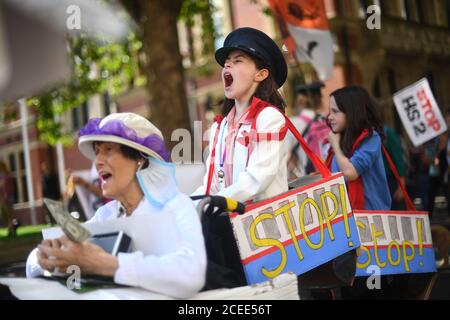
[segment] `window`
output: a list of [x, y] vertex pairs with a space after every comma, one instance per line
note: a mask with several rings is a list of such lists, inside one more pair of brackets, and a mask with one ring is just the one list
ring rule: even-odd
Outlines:
[[13, 203], [20, 203], [28, 201], [28, 196], [26, 179], [26, 175], [24, 154], [22, 150], [18, 150], [10, 153], [7, 157], [9, 170], [13, 178], [13, 189], [14, 187], [13, 196]]
[[107, 91], [103, 96], [104, 100], [103, 108], [104, 113], [103, 113], [105, 117], [111, 113], [110, 102], [110, 97]]
[[28, 200], [28, 194], [27, 189], [26, 176], [25, 171], [26, 173], [25, 164], [25, 158], [24, 153], [25, 152], [21, 151], [19, 153], [19, 162], [20, 164], [18, 174], [21, 180], [22, 190], [22, 198], [20, 202], [27, 202]]
[[72, 130], [75, 131], [79, 129], [86, 124], [89, 118], [88, 104], [86, 100], [85, 102], [81, 104], [81, 106], [74, 108], [71, 109], [71, 116]]
[[358, 13], [360, 18], [366, 18], [367, 14], [367, 8], [371, 5], [368, 0], [359, 0], [359, 13]]
[[337, 16], [342, 17], [344, 16], [344, 5], [342, 0], [335, 0], [334, 3], [334, 5], [336, 13]]
[[414, 2], [416, 11], [417, 13], [417, 22], [422, 23], [425, 21], [424, 17], [424, 13], [423, 9], [422, 2], [421, 0], [415, 0]]
[[14, 154], [10, 154], [9, 157], [9, 165], [10, 171], [16, 171], [15, 159]]
[[[379, 1], [374, 1], [374, 4], [377, 4], [379, 7], [381, 11], [381, 14], [385, 16], [389, 16], [390, 14], [390, 12], [388, 12], [385, 0], [377, 0]], [[386, 0], [389, 1], [393, 1], [391, 0]]]
[[28, 195], [27, 184], [26, 177], [27, 176], [23, 175], [21, 177], [21, 183], [23, 191], [23, 201], [19, 201], [22, 202], [28, 202]]
[[25, 170], [25, 159], [23, 151], [20, 151], [19, 156], [20, 164], [20, 168], [21, 170]]
[[395, 73], [393, 69], [388, 69], [388, 79], [389, 91], [392, 96], [397, 90], [396, 82], [396, 78]]
[[411, 13], [408, 6], [408, 0], [401, 0], [401, 9], [400, 7], [401, 12], [400, 12], [402, 17], [406, 20], [411, 20]]
[[88, 104], [86, 100], [82, 105], [81, 108], [82, 123], [83, 127], [88, 121], [89, 119]]
[[380, 82], [380, 78], [381, 77], [377, 76], [374, 82], [373, 87], [373, 95], [377, 98], [381, 98], [381, 91]]
[[445, 3], [445, 8], [447, 21], [447, 25], [450, 29], [450, 0], [446, 0]]
[[404, 16], [406, 20], [419, 22], [420, 23], [424, 21], [423, 14], [422, 5], [420, 0], [402, 0], [402, 3], [404, 12]]
[[377, 0], [379, 1], [374, 1], [374, 4], [378, 4], [383, 15], [386, 16], [398, 18], [402, 18], [406, 19], [406, 14], [407, 0]]
[[[16, 173], [15, 155], [11, 153], [8, 158], [9, 170], [14, 178], [15, 178], [15, 171]], [[16, 180], [17, 179], [14, 179], [14, 189], [13, 194], [14, 192], [13, 202], [15, 203], [19, 202], [18, 199], [19, 199], [18, 188], [18, 184]]]
[[[394, 95], [397, 90], [396, 78], [395, 71], [392, 69], [388, 69], [387, 74], [388, 79], [389, 92], [391, 96]], [[401, 128], [403, 127], [401, 120], [397, 112], [393, 112], [394, 118], [394, 125], [396, 132], [401, 132]]]
[[[351, 0], [335, 0], [334, 5], [336, 13], [337, 16], [344, 17], [352, 17], [354, 16], [365, 17], [366, 15], [367, 8], [369, 1], [360, 1], [356, 3]], [[358, 9], [357, 13], [354, 9]], [[360, 7], [355, 7], [358, 6]]]
[[78, 116], [78, 112], [77, 108], [72, 108], [71, 110], [72, 128], [75, 130], [79, 128], [80, 126]]

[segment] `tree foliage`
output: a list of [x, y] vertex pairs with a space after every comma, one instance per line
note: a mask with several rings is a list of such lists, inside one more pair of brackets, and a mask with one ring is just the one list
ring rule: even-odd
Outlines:
[[185, 22], [187, 27], [192, 28], [194, 25], [194, 19], [196, 16], [200, 17], [201, 23], [202, 36], [203, 44], [203, 49], [202, 54], [206, 55], [214, 52], [214, 41], [216, 37], [216, 33], [212, 16], [216, 9], [214, 5], [211, 0], [184, 0], [182, 4], [179, 16], [180, 19]]
[[70, 48], [70, 58], [73, 70], [71, 79], [65, 84], [56, 89], [28, 99], [28, 104], [36, 109], [37, 120], [36, 124], [39, 131], [41, 140], [53, 145], [60, 141], [67, 145], [73, 141], [69, 131], [64, 128], [64, 123], [58, 121], [57, 119], [70, 109], [78, 107], [94, 94], [107, 91], [114, 96], [124, 91], [134, 83], [142, 83], [145, 79], [139, 76], [139, 54], [142, 44], [132, 31], [124, 43], [101, 41], [96, 41], [82, 35], [67, 40]]
[[[62, 142], [66, 145], [70, 145], [74, 141], [71, 133], [62, 121], [58, 121], [69, 109], [75, 108], [87, 101], [90, 96], [107, 91], [113, 97], [130, 88], [131, 85], [142, 85], [146, 80], [140, 71], [146, 70], [141, 58], [144, 54], [148, 59], [152, 44], [143, 45], [142, 28], [143, 13], [145, 16], [143, 1], [176, 1], [174, 0], [121, 0], [123, 7], [136, 22], [140, 29], [131, 31], [127, 41], [120, 43], [113, 43], [105, 41], [96, 41], [82, 35], [78, 37], [68, 39], [71, 63], [73, 67], [72, 78], [65, 84], [56, 89], [28, 99], [27, 103], [35, 109], [37, 118], [36, 125], [40, 133], [39, 139], [54, 146], [57, 142]], [[215, 10], [211, 0], [177, 0], [180, 4], [178, 12], [173, 13], [189, 27], [194, 26], [195, 17], [200, 17], [203, 47], [202, 54], [209, 54], [214, 52], [214, 43], [215, 35], [212, 14]], [[151, 75], [158, 78], [168, 75], [155, 75]], [[166, 41], [177, 41], [171, 38]], [[151, 92], [152, 86], [148, 86]]]

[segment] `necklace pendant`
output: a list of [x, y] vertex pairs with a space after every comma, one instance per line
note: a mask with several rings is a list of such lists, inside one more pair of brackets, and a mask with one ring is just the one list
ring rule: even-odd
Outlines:
[[225, 176], [225, 174], [223, 170], [221, 169], [220, 169], [217, 174], [218, 176], [219, 183], [222, 183]]

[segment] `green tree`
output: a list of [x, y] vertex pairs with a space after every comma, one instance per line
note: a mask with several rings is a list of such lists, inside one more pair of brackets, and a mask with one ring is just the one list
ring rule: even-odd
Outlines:
[[[171, 132], [177, 128], [190, 128], [183, 65], [178, 43], [177, 20], [181, 19], [191, 28], [196, 14], [201, 17], [203, 34], [203, 54], [211, 54], [214, 50], [214, 31], [212, 19], [213, 6], [209, 0], [121, 0], [122, 5], [138, 25], [137, 30], [131, 32], [127, 41], [120, 43], [97, 42], [84, 36], [69, 39], [71, 57], [74, 70], [73, 75], [67, 85], [27, 100], [37, 111], [37, 125], [42, 140], [52, 145], [60, 141], [70, 145], [72, 139], [65, 131], [62, 124], [54, 120], [71, 108], [78, 107], [92, 95], [107, 91], [114, 96], [127, 89], [135, 83], [140, 69], [145, 77], [150, 98], [150, 118], [162, 131], [166, 141], [170, 142]], [[139, 58], [142, 51], [146, 58], [143, 64]], [[140, 85], [145, 82], [139, 77], [137, 81]]]
[[72, 77], [68, 82], [57, 89], [28, 99], [28, 104], [35, 108], [37, 119], [36, 124], [39, 131], [41, 140], [53, 145], [60, 141], [67, 145], [73, 142], [70, 133], [57, 119], [69, 109], [78, 107], [92, 95], [107, 91], [114, 96], [129, 88], [135, 82], [140, 83], [145, 81], [139, 76], [138, 55], [142, 45], [141, 41], [137, 39], [136, 34], [131, 32], [127, 40], [122, 43], [101, 42], [93, 40], [82, 35], [78, 37], [69, 39], [71, 61], [73, 68]]
[[122, 0], [123, 5], [138, 24], [142, 33], [142, 39], [147, 60], [144, 73], [147, 77], [147, 86], [150, 96], [151, 120], [160, 128], [167, 142], [171, 146], [170, 139], [172, 131], [177, 128], [190, 128], [187, 99], [185, 89], [185, 76], [182, 61], [182, 56], [179, 49], [177, 23], [178, 19], [183, 19], [188, 27], [193, 25], [193, 16], [200, 15], [202, 23], [204, 49], [203, 54], [211, 53], [214, 49], [214, 30], [211, 15], [213, 8], [210, 0]]

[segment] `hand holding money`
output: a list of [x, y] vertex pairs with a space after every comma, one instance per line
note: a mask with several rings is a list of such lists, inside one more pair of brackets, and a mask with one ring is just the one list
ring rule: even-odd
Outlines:
[[44, 203], [47, 207], [55, 220], [62, 229], [69, 239], [75, 242], [80, 243], [84, 242], [91, 237], [90, 232], [85, 228], [65, 210], [62, 202], [44, 198]]

